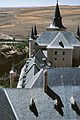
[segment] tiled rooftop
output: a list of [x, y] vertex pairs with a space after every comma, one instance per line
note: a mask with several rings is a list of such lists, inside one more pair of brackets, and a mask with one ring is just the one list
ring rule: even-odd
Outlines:
[[[19, 118], [19, 120], [33, 120], [31, 119], [37, 120], [35, 119], [42, 120], [54, 120], [52, 119], [61, 120], [80, 120], [80, 116], [71, 108], [70, 97], [73, 96], [74, 96], [77, 104], [80, 109], [80, 86], [72, 86], [68, 85], [68, 86], [61, 85], [59, 86], [53, 86], [52, 89], [57, 94], [58, 94], [62, 101], [64, 106], [62, 109], [64, 114], [63, 113], [63, 118], [54, 107], [54, 100], [52, 99], [45, 93], [44, 92], [42, 88], [26, 89], [6, 89], [6, 91], [8, 94], [12, 104], [13, 104], [15, 110]], [[30, 100], [32, 98], [33, 98], [36, 105], [38, 112], [39, 116], [37, 119], [36, 117], [33, 113], [29, 108]]]
[[17, 120], [14, 114], [9, 102], [7, 97], [3, 89], [0, 89], [0, 120]]
[[[52, 42], [59, 32], [59, 31], [45, 31], [40, 35], [41, 36], [37, 38], [36, 42], [41, 46], [44, 46], [42, 45], [46, 46], [50, 44]], [[80, 43], [74, 35], [73, 33], [66, 31], [60, 31], [60, 33], [61, 33], [70, 45], [75, 46], [80, 46]]]

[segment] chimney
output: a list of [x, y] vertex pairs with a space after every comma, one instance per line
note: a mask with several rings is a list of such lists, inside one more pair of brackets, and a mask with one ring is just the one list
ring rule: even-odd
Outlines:
[[48, 80], [48, 72], [45, 68], [43, 78], [43, 84], [44, 92], [47, 92]]

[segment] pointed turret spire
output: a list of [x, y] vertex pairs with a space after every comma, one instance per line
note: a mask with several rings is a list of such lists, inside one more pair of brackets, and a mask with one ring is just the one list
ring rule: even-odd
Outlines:
[[15, 82], [17, 79], [17, 71], [15, 69], [14, 62], [12, 62], [12, 67], [10, 73], [10, 88], [16, 87], [16, 83]]
[[55, 12], [55, 13], [54, 17], [56, 18], [60, 17], [58, 18], [61, 18], [60, 12], [58, 4], [58, 0], [57, 2]]
[[35, 24], [34, 29], [34, 35], [37, 36], [37, 29]]
[[58, 1], [57, 2], [55, 12], [53, 19], [53, 26], [56, 27], [60, 28], [61, 30], [61, 28], [66, 29], [63, 25], [62, 22], [62, 17], [61, 17], [59, 8]]
[[15, 67], [14, 62], [12, 62], [12, 66], [11, 71], [12, 69], [15, 73]]
[[80, 38], [80, 33], [79, 26], [78, 24], [77, 32], [77, 36], [79, 36]]
[[31, 37], [33, 39], [34, 39], [34, 35], [33, 28], [32, 26]]

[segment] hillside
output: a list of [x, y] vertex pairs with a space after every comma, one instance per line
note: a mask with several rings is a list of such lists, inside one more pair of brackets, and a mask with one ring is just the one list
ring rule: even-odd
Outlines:
[[[43, 30], [50, 24], [52, 20], [51, 19], [54, 14], [55, 7], [53, 6], [49, 7], [45, 7], [37, 8], [0, 8], [0, 32], [3, 33], [10, 35], [14, 36], [12, 37], [20, 38], [24, 38], [30, 34], [31, 27], [33, 24], [37, 24], [38, 32], [39, 33]], [[80, 6], [60, 6], [60, 8], [61, 14], [63, 18], [63, 22], [66, 27], [73, 32], [76, 33], [76, 30], [79, 23], [80, 26]]]

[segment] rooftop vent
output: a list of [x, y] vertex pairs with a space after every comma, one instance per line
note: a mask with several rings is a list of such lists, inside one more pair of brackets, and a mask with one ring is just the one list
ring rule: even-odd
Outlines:
[[59, 41], [59, 45], [64, 48], [63, 42], [61, 41]]
[[40, 116], [38, 114], [38, 111], [35, 103], [33, 99], [31, 98], [30, 100], [29, 109], [32, 111], [30, 112], [34, 112], [33, 113], [36, 117]]
[[42, 58], [42, 59], [45, 63], [46, 59], [46, 58]]
[[50, 68], [51, 65], [51, 62], [47, 62], [47, 64]]
[[73, 96], [70, 98], [71, 106], [71, 107], [80, 117], [80, 110], [76, 102], [76, 101]]
[[54, 107], [58, 112], [62, 117], [64, 114], [64, 113], [61, 106], [60, 105], [57, 99], [55, 99], [54, 102]]

